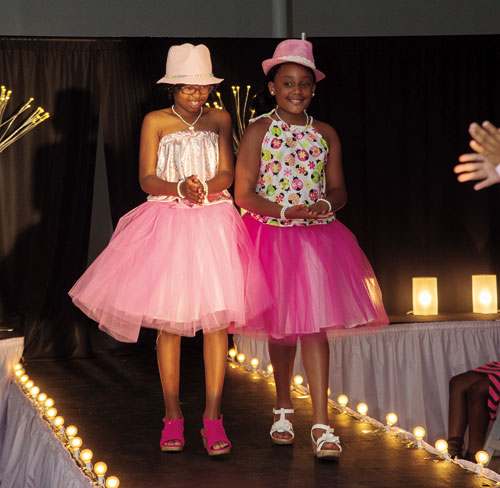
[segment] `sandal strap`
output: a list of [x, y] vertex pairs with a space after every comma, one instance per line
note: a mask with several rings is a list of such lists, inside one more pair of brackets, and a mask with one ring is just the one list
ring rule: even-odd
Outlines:
[[294, 409], [293, 408], [291, 409], [282, 408], [278, 409], [273, 408], [273, 412], [275, 415], [282, 414], [280, 415], [288, 414], [292, 414], [294, 413]]
[[164, 425], [164, 429], [162, 431], [160, 444], [164, 446], [166, 442], [174, 440], [180, 441], [182, 446], [184, 446], [184, 418], [170, 420], [163, 418]]
[[280, 418], [274, 422], [271, 428], [270, 434], [273, 439], [274, 432], [282, 433], [286, 433], [290, 434], [291, 438], [294, 439], [294, 432], [292, 422], [285, 418], [285, 414], [293, 414], [295, 409], [288, 409], [282, 408], [280, 409], [273, 409], [273, 413], [276, 415], [280, 414]]
[[212, 446], [217, 442], [224, 442], [228, 444], [228, 446], [223, 448], [221, 449], [223, 450], [233, 447], [228, 439], [222, 422], [223, 418], [221, 414], [220, 419], [216, 420], [212, 420], [208, 419], [203, 416], [203, 423], [205, 431], [204, 434], [207, 440], [207, 450], [213, 451], [217, 451], [217, 449], [212, 449]]
[[[316, 445], [318, 453], [322, 448], [325, 443], [334, 443], [339, 449], [342, 453], [342, 448], [340, 444], [340, 438], [334, 435], [334, 429], [327, 425], [323, 424], [315, 424], [311, 429], [311, 436], [312, 440]], [[320, 429], [325, 430], [325, 433], [320, 436], [317, 440], [315, 440], [312, 431], [316, 429]]]

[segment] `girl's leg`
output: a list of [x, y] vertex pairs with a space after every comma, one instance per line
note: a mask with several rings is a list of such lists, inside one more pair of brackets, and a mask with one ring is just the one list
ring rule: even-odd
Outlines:
[[449, 452], [452, 457], [456, 455], [461, 457], [465, 432], [469, 423], [470, 415], [468, 408], [468, 401], [469, 389], [477, 382], [483, 379], [485, 375], [473, 371], [469, 371], [452, 377], [449, 384], [449, 406], [448, 429]]
[[[226, 368], [228, 344], [228, 337], [226, 328], [218, 331], [204, 334], [204, 354], [205, 372], [206, 394], [206, 405], [204, 413], [204, 417], [211, 420], [218, 420], [220, 417], [220, 407], [224, 380]], [[222, 449], [228, 445], [226, 442], [216, 442], [213, 447], [216, 449]]]
[[[313, 424], [320, 424], [329, 425], [328, 404], [329, 361], [329, 345], [325, 334], [316, 334], [303, 337], [301, 342], [302, 358], [309, 385], [313, 409]], [[324, 450], [339, 450], [339, 447], [332, 443], [325, 443], [322, 448]], [[323, 435], [325, 431], [321, 429], [315, 429], [312, 433], [316, 440]]]
[[[292, 378], [294, 362], [297, 348], [296, 345], [290, 345], [276, 344], [270, 342], [268, 346], [276, 388], [276, 401], [275, 408], [278, 409], [282, 408], [291, 409], [293, 408], [290, 389]], [[289, 439], [292, 436], [287, 432], [280, 433], [276, 432], [272, 435], [277, 438]], [[292, 414], [286, 414], [285, 419], [292, 421]], [[274, 418], [275, 422], [279, 419], [279, 415]]]
[[[180, 359], [180, 348], [181, 336], [165, 332], [159, 332], [157, 343], [157, 357], [160, 376], [165, 406], [165, 419], [170, 420], [178, 419], [182, 418], [182, 413], [180, 408], [179, 397]], [[165, 443], [169, 446], [180, 446], [182, 441], [175, 439]]]
[[469, 423], [469, 436], [467, 452], [467, 457], [475, 456], [476, 452], [483, 449], [487, 430], [489, 425], [490, 418], [487, 404], [489, 392], [489, 379], [487, 374], [481, 374], [481, 379], [470, 386], [467, 393], [468, 401]]

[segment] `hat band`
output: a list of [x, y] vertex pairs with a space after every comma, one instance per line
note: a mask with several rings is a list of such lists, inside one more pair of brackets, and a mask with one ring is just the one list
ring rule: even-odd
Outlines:
[[209, 74], [194, 74], [176, 75], [170, 75], [166, 74], [165, 77], [168, 78], [183, 78], [190, 77], [188, 78], [195, 77], [213, 77], [215, 76], [211, 73]]
[[299, 56], [281, 56], [278, 58], [286, 61], [295, 62], [306, 66], [311, 68], [312, 69], [316, 69], [315, 65], [313, 62], [306, 58]]

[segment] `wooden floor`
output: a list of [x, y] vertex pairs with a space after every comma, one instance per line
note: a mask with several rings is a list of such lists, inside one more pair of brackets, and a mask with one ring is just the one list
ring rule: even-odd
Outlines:
[[199, 433], [204, 402], [204, 389], [201, 344], [200, 338], [183, 340], [181, 396], [186, 425], [186, 446], [183, 453], [161, 453], [159, 446], [163, 405], [154, 350], [150, 348], [129, 348], [122, 354], [101, 353], [92, 359], [63, 361], [33, 361], [26, 365], [27, 372], [40, 388], [54, 398], [59, 413], [70, 423], [77, 425], [85, 446], [94, 450], [94, 461], [102, 460], [108, 464], [108, 474], [119, 476], [122, 488], [195, 487], [235, 486], [239, 488], [322, 487], [355, 488], [360, 487], [407, 488], [462, 487], [494, 487], [494, 483], [435, 457], [373, 427], [332, 410], [331, 418], [336, 434], [340, 436], [344, 451], [339, 462], [318, 462], [312, 455], [309, 431], [311, 424], [311, 404], [309, 398], [295, 398], [296, 418], [295, 423], [296, 441], [294, 446], [273, 446], [269, 437], [273, 399], [273, 387], [268, 380], [233, 367], [228, 367], [222, 407], [226, 429], [233, 444], [233, 452], [226, 458], [209, 458], [204, 450]]

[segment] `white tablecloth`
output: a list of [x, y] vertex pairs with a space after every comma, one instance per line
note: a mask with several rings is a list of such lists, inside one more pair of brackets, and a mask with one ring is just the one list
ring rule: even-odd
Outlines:
[[65, 449], [48, 424], [41, 417], [38, 411], [19, 388], [18, 384], [12, 381], [12, 366], [19, 361], [23, 350], [23, 338], [18, 338], [0, 341], [0, 428], [0, 438], [3, 444], [0, 450], [0, 482], [2, 488], [90, 488], [95, 487], [74, 462], [69, 452]]
[[0, 452], [3, 452], [3, 440], [5, 435], [6, 427], [7, 404], [8, 394], [8, 387], [13, 374], [13, 367], [21, 358], [24, 346], [24, 339], [21, 337], [9, 338], [11, 339], [0, 340]]
[[[448, 410], [448, 382], [451, 377], [489, 362], [500, 360], [500, 322], [458, 322], [395, 324], [387, 327], [376, 333], [366, 333], [342, 336], [330, 340], [330, 378], [331, 398], [335, 400], [342, 392], [350, 397], [349, 406], [355, 409], [358, 402], [365, 401], [369, 408], [368, 415], [384, 422], [387, 412], [395, 412], [399, 418], [398, 426], [410, 431], [419, 424], [427, 429], [427, 441], [432, 442], [441, 437], [446, 438]], [[247, 365], [252, 357], [258, 357], [263, 370], [270, 363], [266, 343], [235, 335], [235, 341], [239, 352], [245, 353]], [[294, 374], [305, 375], [298, 352]]]

